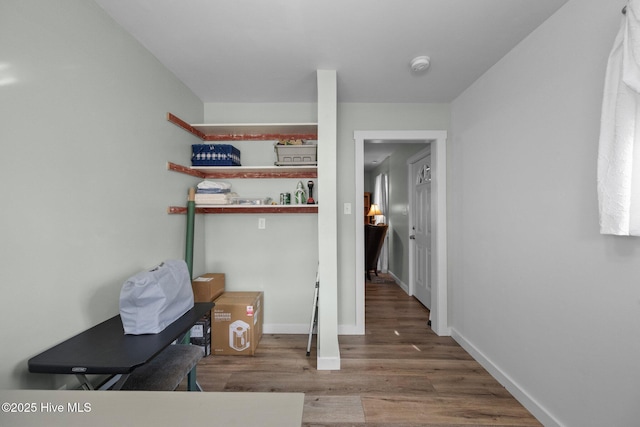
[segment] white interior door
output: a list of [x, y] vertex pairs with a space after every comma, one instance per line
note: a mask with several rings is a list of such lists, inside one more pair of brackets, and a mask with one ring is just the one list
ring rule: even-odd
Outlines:
[[429, 154], [412, 164], [412, 175], [414, 179], [414, 190], [412, 212], [413, 221], [410, 238], [414, 247], [413, 253], [414, 259], [412, 264], [414, 269], [413, 274], [415, 284], [414, 289], [414, 296], [423, 304], [431, 310], [431, 261], [432, 257], [431, 250], [431, 155]]

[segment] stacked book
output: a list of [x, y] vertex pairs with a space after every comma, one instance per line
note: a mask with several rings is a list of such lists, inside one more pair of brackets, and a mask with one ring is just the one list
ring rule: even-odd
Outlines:
[[235, 193], [231, 192], [231, 184], [220, 181], [211, 181], [205, 180], [198, 184], [196, 189], [195, 200], [196, 205], [223, 205], [230, 204], [232, 199], [233, 198], [239, 196]]

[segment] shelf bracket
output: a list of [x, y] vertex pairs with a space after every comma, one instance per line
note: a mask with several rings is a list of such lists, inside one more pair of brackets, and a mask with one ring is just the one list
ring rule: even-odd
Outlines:
[[170, 113], [167, 113], [167, 120], [170, 122], [203, 140], [206, 138], [204, 133], [196, 129], [188, 123], [182, 120], [176, 116]]

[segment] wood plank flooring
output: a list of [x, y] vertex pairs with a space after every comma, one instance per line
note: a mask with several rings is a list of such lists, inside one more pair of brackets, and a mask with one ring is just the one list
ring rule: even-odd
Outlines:
[[450, 337], [437, 337], [427, 325], [429, 311], [394, 284], [383, 282], [366, 284], [366, 334], [362, 336], [340, 336], [341, 371], [316, 371], [315, 337], [311, 357], [306, 357], [307, 335], [264, 335], [255, 356], [211, 356], [203, 359], [197, 368], [198, 382], [207, 391], [250, 392], [304, 392], [306, 397], [303, 418], [303, 427], [387, 426], [391, 427], [416, 426], [538, 426], [542, 425]]

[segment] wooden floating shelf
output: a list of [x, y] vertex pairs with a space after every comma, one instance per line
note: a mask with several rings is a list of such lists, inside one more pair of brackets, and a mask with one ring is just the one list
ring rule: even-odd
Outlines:
[[293, 139], [317, 140], [318, 127], [316, 123], [258, 123], [236, 124], [189, 124], [171, 113], [167, 113], [167, 120], [179, 127], [191, 133], [204, 141], [244, 141], [259, 140], [263, 141], [270, 140]]
[[204, 179], [208, 178], [223, 179], [242, 178], [240, 179], [273, 178], [317, 178], [317, 166], [271, 166], [249, 167], [238, 166], [220, 167], [188, 167], [168, 162], [167, 167], [168, 169]]
[[[268, 205], [256, 206], [234, 205], [226, 205], [222, 206], [196, 206], [195, 212], [199, 214], [285, 214], [290, 213], [294, 214], [307, 213], [313, 214], [318, 212], [318, 205]], [[169, 214], [186, 214], [188, 208], [180, 206], [171, 206], [167, 209]]]

